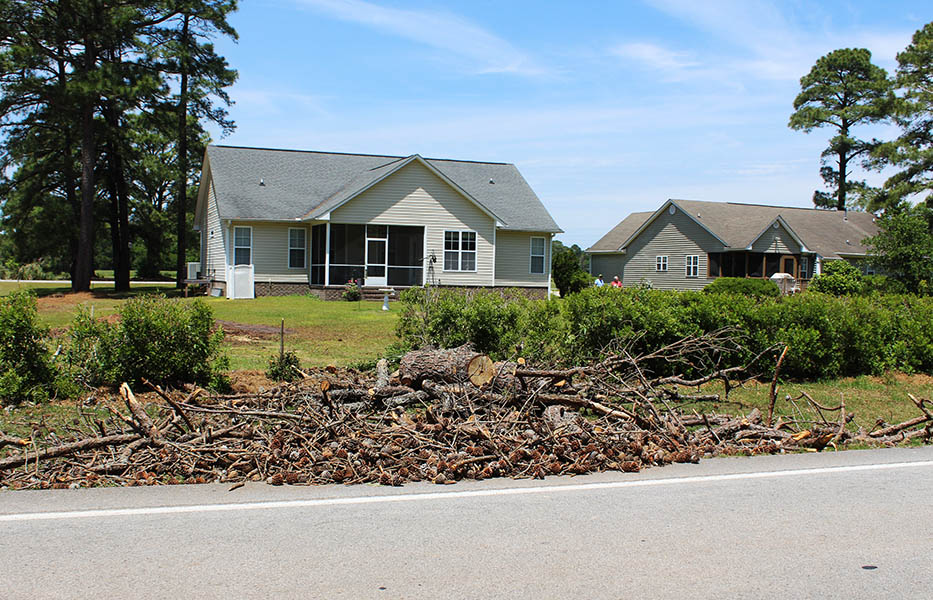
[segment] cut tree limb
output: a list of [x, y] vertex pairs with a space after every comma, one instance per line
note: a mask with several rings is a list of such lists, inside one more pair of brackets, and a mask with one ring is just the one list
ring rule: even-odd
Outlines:
[[40, 460], [73, 454], [78, 452], [113, 445], [130, 443], [142, 437], [138, 433], [120, 434], [96, 438], [92, 438], [49, 448], [27, 457], [27, 452], [0, 460], [0, 470], [15, 468], [23, 465], [28, 460]]
[[402, 384], [417, 388], [426, 378], [436, 382], [459, 383], [471, 382], [477, 387], [481, 387], [497, 376], [494, 365], [488, 356], [476, 352], [471, 343], [451, 349], [423, 349], [409, 352], [402, 357], [399, 368], [399, 377]]

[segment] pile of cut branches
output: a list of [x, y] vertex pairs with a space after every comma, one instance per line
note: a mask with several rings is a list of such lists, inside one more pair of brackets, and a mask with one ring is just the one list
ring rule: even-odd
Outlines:
[[[211, 395], [201, 389], [167, 391], [151, 384], [146, 407], [125, 383], [107, 419], [89, 420], [66, 440], [52, 434], [25, 440], [0, 435], [0, 446], [22, 447], [0, 455], [0, 485], [16, 489], [216, 482], [266, 481], [271, 484], [377, 483], [396, 486], [413, 480], [449, 484], [461, 479], [522, 478], [616, 470], [629, 471], [676, 462], [695, 462], [706, 455], [770, 453], [850, 443], [893, 443], [919, 436], [930, 439], [933, 420], [928, 401], [912, 398], [921, 413], [916, 419], [866, 432], [849, 426], [855, 416], [843, 406], [823, 407], [804, 394], [788, 402], [809, 402], [821, 417], [815, 422], [762, 415], [757, 409], [742, 417], [688, 412], [685, 407], [717, 396], [687, 395], [682, 391], [719, 379], [729, 388], [766, 371], [776, 379], [780, 364], [770, 362], [780, 348], [769, 349], [742, 367], [716, 369], [721, 357], [739, 350], [729, 332], [723, 331], [680, 341], [638, 357], [619, 347], [598, 363], [565, 369], [534, 368], [521, 359], [497, 363], [468, 347], [417, 350], [404, 355], [398, 371], [390, 375], [383, 360], [373, 374], [329, 369], [303, 373], [303, 380], [254, 394]], [[705, 372], [701, 377], [651, 376], [661, 363], [667, 372]]]

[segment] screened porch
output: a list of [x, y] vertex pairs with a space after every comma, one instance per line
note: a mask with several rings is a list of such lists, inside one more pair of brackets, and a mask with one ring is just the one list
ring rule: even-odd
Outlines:
[[310, 285], [333, 286], [346, 284], [352, 280], [368, 287], [400, 286], [400, 287], [424, 285], [424, 226], [371, 225], [327, 223], [313, 226], [311, 238], [311, 258], [309, 281]]

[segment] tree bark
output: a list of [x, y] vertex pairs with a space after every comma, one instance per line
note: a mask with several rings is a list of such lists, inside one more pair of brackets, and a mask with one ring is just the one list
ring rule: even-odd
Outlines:
[[[94, 243], [94, 208], [96, 192], [95, 167], [97, 150], [94, 118], [96, 99], [90, 89], [85, 89], [82, 95], [80, 114], [81, 144], [81, 203], [78, 242], [75, 263], [75, 271], [72, 283], [72, 291], [89, 291], [93, 273]], [[96, 69], [98, 49], [92, 33], [88, 33], [84, 40], [84, 57], [80, 65], [81, 71], [78, 78], [86, 87], [92, 87], [88, 75]], [[93, 14], [86, 16], [95, 24], [100, 22], [100, 8], [95, 2], [89, 7]]]
[[439, 382], [456, 383], [470, 382], [479, 387], [491, 380], [495, 375], [495, 368], [488, 356], [476, 352], [470, 344], [451, 349], [432, 349], [412, 351], [402, 357], [399, 369], [399, 379], [402, 384], [417, 387], [423, 380], [428, 379]]
[[[130, 291], [130, 263], [128, 209], [128, 192], [121, 147], [119, 143], [120, 115], [113, 101], [107, 100], [105, 111], [105, 118], [109, 128], [108, 143], [108, 164], [109, 176], [108, 186], [111, 199], [111, 237], [113, 248], [114, 286], [116, 291]], [[114, 57], [115, 62], [119, 59]]]
[[180, 81], [178, 112], [178, 172], [176, 209], [177, 213], [176, 233], [177, 237], [176, 278], [176, 287], [180, 289], [184, 287], [184, 280], [187, 276], [186, 260], [187, 210], [187, 190], [188, 168], [187, 155], [188, 147], [187, 143], [188, 73], [189, 28], [190, 15], [185, 14], [181, 36]]

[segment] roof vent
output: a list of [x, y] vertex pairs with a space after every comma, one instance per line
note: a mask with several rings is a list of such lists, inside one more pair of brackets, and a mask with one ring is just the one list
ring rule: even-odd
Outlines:
[[848, 240], [845, 240], [845, 242], [847, 245], [851, 245], [850, 240], [846, 239]]
[[697, 216], [697, 218], [702, 218], [700, 213], [698, 211]]
[[259, 183], [260, 186], [264, 186], [264, 179], [262, 178], [260, 178]]
[[489, 184], [495, 184], [494, 180], [493, 179], [489, 179]]

